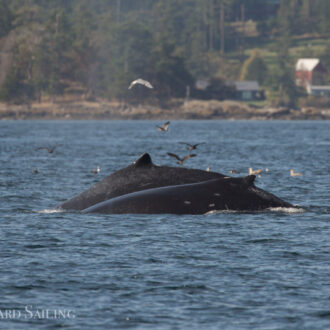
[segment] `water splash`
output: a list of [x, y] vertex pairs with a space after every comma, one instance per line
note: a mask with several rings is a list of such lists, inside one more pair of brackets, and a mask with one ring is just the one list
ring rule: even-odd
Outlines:
[[248, 211], [250, 210], [245, 211], [231, 210], [214, 210], [208, 211], [205, 215], [217, 214], [236, 213], [253, 213], [272, 212], [287, 213], [291, 214], [298, 213], [303, 213], [307, 211], [303, 208], [296, 206], [298, 207], [282, 207], [266, 208], [268, 209], [257, 211], [259, 210], [253, 211]]
[[291, 214], [296, 213], [303, 213], [307, 211], [304, 208], [300, 207], [296, 206], [298, 207], [279, 207], [269, 208], [268, 210], [272, 212], [276, 212], [289, 213]]
[[61, 213], [66, 211], [64, 210], [59, 208], [57, 209], [46, 209], [35, 212], [37, 213], [46, 214], [57, 213]]

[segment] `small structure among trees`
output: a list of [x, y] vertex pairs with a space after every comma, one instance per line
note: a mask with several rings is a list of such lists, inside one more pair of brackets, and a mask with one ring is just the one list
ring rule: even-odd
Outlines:
[[264, 92], [260, 89], [259, 84], [257, 81], [236, 81], [231, 84], [234, 86], [235, 90], [235, 99], [241, 101], [265, 100]]
[[326, 97], [324, 98], [330, 99], [330, 86], [325, 86], [309, 85], [307, 88], [307, 93], [313, 96], [322, 97]]
[[327, 86], [324, 84], [327, 71], [318, 58], [312, 58], [310, 59], [299, 59], [296, 64], [296, 85], [305, 88], [307, 94], [314, 96], [323, 96], [330, 99], [330, 86]]
[[326, 70], [318, 58], [302, 58], [297, 61], [296, 66], [296, 85], [303, 87], [307, 89], [309, 85], [322, 85], [324, 82], [324, 78]]
[[192, 90], [192, 97], [197, 99], [208, 100], [212, 99], [219, 100], [231, 99], [235, 98], [235, 87], [231, 84], [227, 84], [224, 79], [216, 77], [211, 77], [210, 79], [198, 80], [196, 81], [195, 85]]
[[260, 87], [258, 82], [253, 80], [249, 81], [240, 81], [226, 82], [220, 78], [210, 78], [212, 79], [201, 80], [197, 80], [193, 89], [192, 94], [194, 98], [207, 100], [212, 99], [221, 100], [228, 99], [240, 101], [247, 101], [264, 100], [265, 98], [263, 90]]

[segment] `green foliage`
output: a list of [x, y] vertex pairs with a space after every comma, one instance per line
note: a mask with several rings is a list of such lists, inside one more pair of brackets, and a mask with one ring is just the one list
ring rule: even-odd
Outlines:
[[0, 0], [0, 38], [7, 34], [10, 31], [12, 27], [12, 23], [13, 17], [12, 13], [8, 5], [8, 1], [4, 0]]
[[282, 56], [277, 58], [276, 65], [271, 73], [270, 78], [268, 82], [269, 87], [275, 92], [277, 93], [278, 97], [275, 105], [294, 107], [296, 107], [299, 96], [301, 96], [301, 93], [297, 86], [295, 85], [293, 68], [293, 64], [285, 61]]
[[325, 48], [323, 52], [320, 57], [321, 61], [324, 66], [324, 67], [328, 69], [326, 74], [325, 81], [326, 84], [330, 85], [330, 55], [329, 57], [330, 51], [330, 40], [328, 40]]
[[264, 83], [267, 77], [267, 66], [263, 59], [258, 50], [254, 50], [251, 54], [250, 56], [243, 64], [241, 71], [240, 79], [243, 80], [255, 80], [262, 84]]
[[[0, 84], [2, 98], [7, 100], [31, 98], [40, 99], [43, 94], [54, 97], [65, 92], [66, 87], [79, 85], [78, 89], [89, 95], [139, 102], [156, 98], [163, 101], [171, 97], [184, 97], [187, 86], [193, 86], [196, 79], [215, 77], [223, 77], [218, 81], [213, 81], [211, 94], [223, 98], [224, 81], [241, 79], [257, 80], [279, 96], [282, 102], [295, 105], [298, 94], [293, 83], [292, 69], [296, 59], [289, 50], [296, 46], [298, 38], [304, 42], [305, 34], [313, 33], [327, 39], [330, 31], [330, 2], [326, 0], [282, 0], [280, 6], [271, 1], [257, 0], [111, 0], [74, 0], [70, 1], [22, 0], [0, 0], [0, 51], [11, 54], [10, 64], [0, 63]], [[139, 77], [150, 80], [156, 88], [152, 91], [139, 88], [128, 91], [129, 82]], [[313, 56], [321, 57], [330, 73], [329, 51], [329, 47], [314, 52]], [[270, 57], [262, 56], [256, 51], [246, 60], [250, 49], [263, 48], [267, 51], [274, 50]], [[246, 26], [254, 26], [255, 21], [258, 29], [253, 36]]]
[[321, 34], [322, 32], [322, 35], [328, 38], [329, 37], [330, 29], [330, 19], [329, 21], [330, 13], [330, 2], [328, 1], [321, 1], [320, 6], [320, 12], [319, 29]]
[[33, 86], [26, 81], [22, 73], [19, 69], [20, 68], [12, 67], [9, 71], [3, 84], [0, 89], [0, 100], [7, 102], [13, 102], [17, 104], [24, 103], [33, 97]]
[[328, 97], [322, 96], [315, 96], [309, 95], [308, 97], [302, 98], [299, 101], [299, 106], [302, 107], [314, 107], [320, 109], [329, 109], [330, 105], [330, 101]]
[[130, 82], [138, 77], [148, 78], [149, 72], [150, 60], [152, 48], [152, 36], [149, 30], [148, 30], [141, 24], [132, 21], [130, 22], [124, 22], [119, 24], [114, 28], [111, 36], [102, 47], [105, 54], [103, 60], [106, 64], [104, 66], [106, 70], [104, 74], [104, 85], [103, 87], [107, 95], [110, 97], [124, 98], [127, 93], [127, 88]]
[[74, 62], [71, 56], [73, 37], [72, 27], [65, 12], [63, 11], [53, 11], [46, 24], [40, 44], [36, 48], [34, 52], [33, 75], [33, 82], [39, 96], [43, 91], [47, 93], [52, 97], [63, 93], [64, 85], [63, 81], [66, 79], [73, 79], [73, 74], [71, 68]]
[[152, 60], [153, 66], [152, 75], [154, 83], [157, 87], [156, 93], [158, 97], [163, 99], [169, 97], [185, 97], [186, 87], [193, 85], [193, 78], [187, 70], [185, 65], [184, 58], [182, 55], [176, 53], [176, 50], [174, 44], [166, 40], [162, 40], [159, 46], [157, 46], [153, 53]]

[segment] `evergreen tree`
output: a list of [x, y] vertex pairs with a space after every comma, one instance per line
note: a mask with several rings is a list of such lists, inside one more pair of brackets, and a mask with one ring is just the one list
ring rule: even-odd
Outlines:
[[110, 98], [117, 98], [124, 99], [133, 93], [128, 94], [127, 89], [131, 81], [139, 77], [149, 78], [148, 74], [150, 65], [150, 59], [152, 47], [152, 35], [148, 29], [142, 24], [133, 20], [125, 22], [110, 22], [103, 27], [107, 32], [104, 39], [97, 46], [98, 52], [98, 56], [97, 60], [101, 65], [98, 75], [101, 82], [100, 88], [102, 89], [103, 94]]
[[[277, 45], [271, 50], [284, 60], [285, 64], [277, 63], [273, 81], [281, 82], [281, 96], [289, 95], [294, 89], [280, 79], [292, 64], [288, 49], [295, 45], [299, 49], [305, 40], [296, 36], [306, 33], [314, 33], [326, 39], [330, 31], [330, 2], [326, 0], [283, 0], [280, 5], [271, 5], [271, 1], [251, 0], [110, 0], [59, 0], [55, 1], [41, 0], [0, 0], [0, 78], [2, 83], [7, 75], [2, 94], [14, 98], [16, 94], [40, 99], [43, 93], [47, 93], [53, 97], [66, 91], [66, 87], [82, 91], [86, 94], [119, 99], [134, 98], [140, 99], [149, 95], [155, 95], [162, 99], [173, 96], [185, 96], [186, 85], [192, 85], [194, 79], [220, 76], [227, 80], [240, 78], [257, 80], [263, 85], [268, 71], [262, 56], [254, 52], [244, 64], [240, 76], [239, 69], [247, 47], [251, 49], [253, 44], [261, 45], [264, 36], [272, 36], [265, 41]], [[127, 85], [139, 76], [151, 80], [160, 87], [150, 92], [137, 90], [127, 94]], [[264, 34], [252, 37], [244, 27], [248, 19], [255, 19]], [[315, 48], [313, 56], [320, 57], [325, 64], [328, 56]], [[272, 88], [279, 91], [275, 83]], [[2, 59], [7, 56], [11, 61]], [[11, 92], [8, 86], [14, 86]], [[301, 52], [294, 55], [300, 56]]]
[[329, 19], [330, 15], [330, 2], [326, 0], [323, 1], [322, 0], [319, 6], [319, 30], [322, 35], [327, 38], [329, 37], [330, 29], [330, 23]]
[[242, 67], [241, 72], [240, 79], [243, 80], [255, 80], [262, 84], [264, 83], [267, 77], [267, 67], [263, 59], [258, 50], [254, 50], [251, 54], [249, 58], [245, 61]]
[[298, 87], [295, 85], [294, 76], [294, 68], [293, 63], [286, 62], [282, 56], [278, 56], [276, 64], [271, 73], [270, 78], [268, 83], [271, 88], [278, 96], [276, 101], [277, 105], [293, 107], [296, 107], [298, 98], [300, 94]]
[[8, 5], [8, 1], [4, 0], [0, 0], [0, 38], [4, 36], [10, 31], [12, 27], [12, 23], [13, 17], [12, 13]]
[[65, 85], [65, 80], [71, 79], [75, 76], [72, 71], [73, 61], [71, 54], [73, 41], [73, 36], [72, 27], [65, 12], [54, 10], [52, 14], [47, 22], [41, 42], [35, 51], [34, 72], [34, 82], [39, 96], [43, 89], [50, 95], [52, 100], [57, 95], [63, 93]]
[[85, 89], [85, 96], [90, 97], [94, 96], [95, 82], [95, 78], [94, 69], [96, 64], [97, 58], [95, 55], [97, 51], [92, 41], [93, 33], [95, 33], [96, 27], [96, 17], [88, 10], [81, 5], [80, 5], [75, 8], [75, 14], [73, 20], [73, 40], [71, 52], [72, 72], [73, 79], [80, 82]]
[[165, 38], [158, 42], [156, 47], [153, 52], [152, 61], [152, 74], [153, 80], [157, 86], [157, 96], [162, 99], [168, 97], [184, 97], [186, 92], [186, 86], [193, 86], [193, 79], [186, 67], [184, 57], [178, 52], [173, 43], [172, 43]]

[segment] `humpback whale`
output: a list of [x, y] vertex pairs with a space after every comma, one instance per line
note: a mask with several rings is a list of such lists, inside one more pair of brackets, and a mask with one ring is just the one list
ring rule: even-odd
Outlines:
[[149, 189], [120, 196], [97, 204], [83, 210], [83, 213], [96, 213], [119, 214], [127, 213], [136, 214], [158, 214], [162, 213], [173, 214], [204, 214], [211, 211], [218, 210], [254, 211], [263, 210], [273, 207], [292, 207], [292, 205], [283, 201], [271, 194], [264, 194], [254, 186], [255, 175], [250, 175], [243, 178], [233, 178], [227, 177], [209, 180], [197, 183], [169, 186]]
[[[222, 197], [215, 206], [221, 208], [231, 208], [238, 210], [253, 210], [271, 207], [291, 207], [293, 206], [270, 193], [259, 188], [253, 184], [255, 176], [250, 176], [243, 178], [235, 178], [226, 176], [220, 173], [180, 167], [160, 166], [153, 164], [150, 154], [146, 153], [141, 156], [132, 164], [111, 174], [90, 188], [58, 206], [56, 208], [67, 210], [86, 210], [91, 211], [87, 209], [95, 205], [96, 210], [101, 210], [96, 205], [105, 201], [109, 205], [107, 208], [113, 210], [114, 204], [122, 203], [126, 204], [127, 208], [125, 212], [123, 207], [121, 206], [122, 213], [130, 213], [134, 211], [133, 206], [129, 207], [127, 202], [134, 203], [142, 198], [145, 204], [151, 204], [156, 203], [157, 198], [151, 196], [168, 196], [172, 194], [179, 197], [179, 192], [184, 192], [186, 195], [190, 189], [193, 196], [199, 196], [199, 198], [204, 199], [202, 192], [210, 189], [220, 193]], [[167, 197], [163, 200], [165, 213], [181, 212], [178, 207], [170, 209], [166, 206], [171, 197]], [[198, 207], [199, 212], [205, 211], [203, 207]], [[154, 207], [156, 213], [163, 209]], [[112, 204], [111, 200], [119, 197], [124, 196], [120, 199], [116, 199]], [[246, 199], [245, 201], [237, 202], [239, 198]], [[146, 209], [141, 209], [139, 213], [148, 211]], [[219, 184], [219, 188], [215, 188], [215, 182]], [[212, 200], [208, 205], [214, 204]], [[188, 197], [186, 202], [191, 202]], [[186, 212], [184, 208], [182, 212]]]
[[130, 193], [147, 189], [165, 186], [176, 185], [199, 182], [212, 179], [225, 177], [225, 175], [214, 172], [209, 172], [197, 169], [193, 169], [165, 166], [158, 166], [153, 163], [149, 154], [144, 153], [132, 164], [107, 176], [101, 181], [97, 183], [89, 189], [73, 197], [69, 200], [56, 207], [66, 210], [82, 210], [97, 203], [107, 200], [111, 198]]

